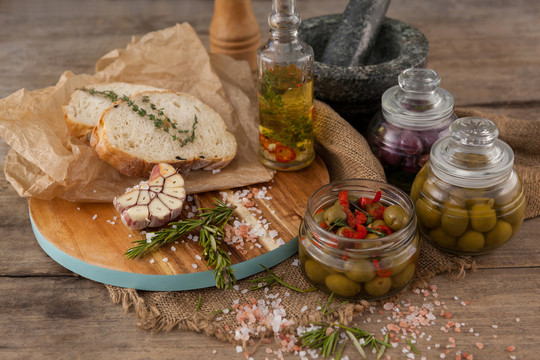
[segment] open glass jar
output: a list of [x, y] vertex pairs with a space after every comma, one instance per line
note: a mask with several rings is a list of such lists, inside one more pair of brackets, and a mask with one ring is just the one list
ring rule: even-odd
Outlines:
[[477, 255], [486, 253], [508, 242], [519, 229], [524, 219], [526, 204], [523, 187], [519, 177], [513, 167], [514, 157], [513, 152], [509, 145], [497, 138], [498, 130], [495, 124], [489, 120], [480, 118], [462, 118], [455, 121], [450, 128], [451, 135], [437, 141], [432, 148], [430, 160], [417, 175], [411, 190], [411, 197], [415, 204], [421, 235], [439, 248], [449, 252], [466, 255]]
[[441, 79], [434, 70], [423, 68], [410, 68], [403, 71], [398, 78], [399, 85], [390, 88], [382, 95], [381, 106], [381, 112], [377, 113], [368, 128], [367, 139], [374, 154], [382, 164], [389, 183], [397, 186], [408, 193], [416, 175], [429, 158], [430, 150], [435, 141], [449, 134], [448, 127], [457, 117], [454, 112], [454, 100], [451, 94], [443, 88], [439, 87]]
[[[307, 279], [318, 288], [339, 297], [355, 299], [366, 299], [371, 300], [385, 298], [405, 288], [414, 278], [418, 261], [420, 245], [420, 238], [416, 231], [417, 223], [414, 206], [411, 200], [404, 192], [393, 186], [382, 182], [362, 179], [347, 179], [333, 182], [317, 190], [308, 201], [306, 212], [299, 231], [299, 254], [302, 270]], [[380, 203], [387, 208], [392, 205], [397, 205], [405, 211], [398, 230], [383, 237], [369, 237], [358, 239], [342, 236], [323, 228], [318, 218], [320, 213], [334, 206], [339, 196], [346, 189], [350, 203], [363, 198], [374, 199], [381, 190]]]

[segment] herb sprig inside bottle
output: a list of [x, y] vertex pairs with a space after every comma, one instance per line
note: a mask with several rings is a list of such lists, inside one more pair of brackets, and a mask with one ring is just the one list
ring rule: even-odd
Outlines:
[[151, 102], [149, 96], [143, 96], [141, 101], [150, 107], [150, 111], [136, 104], [125, 94], [120, 96], [113, 91], [109, 90], [99, 91], [92, 88], [81, 88], [80, 90], [84, 91], [93, 96], [101, 96], [107, 98], [113, 103], [119, 100], [124, 101], [131, 109], [141, 117], [145, 117], [154, 122], [153, 123], [156, 128], [161, 129], [165, 132], [170, 134], [174, 140], [181, 140], [180, 146], [183, 147], [188, 143], [194, 141], [195, 137], [195, 132], [198, 122], [197, 116], [195, 114], [191, 130], [179, 129], [176, 123], [169, 118], [164, 112], [162, 108], [158, 108], [155, 104]]

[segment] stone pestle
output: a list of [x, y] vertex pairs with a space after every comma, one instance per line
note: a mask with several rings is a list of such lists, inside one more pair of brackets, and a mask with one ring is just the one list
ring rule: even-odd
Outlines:
[[333, 33], [321, 58], [321, 62], [331, 65], [342, 66], [346, 67], [364, 65], [369, 55], [371, 49], [376, 39], [390, 2], [390, 0], [350, 0], [341, 18], [341, 22], [337, 30]]

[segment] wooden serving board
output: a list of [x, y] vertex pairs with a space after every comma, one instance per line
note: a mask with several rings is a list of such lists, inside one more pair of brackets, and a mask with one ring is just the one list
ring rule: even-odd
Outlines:
[[[186, 238], [161, 248], [155, 253], [131, 260], [124, 256], [125, 251], [133, 246], [132, 241], [144, 239], [146, 235], [137, 230], [131, 230], [121, 222], [119, 215], [111, 203], [79, 203], [56, 199], [49, 201], [30, 198], [29, 205], [30, 217], [36, 238], [46, 253], [61, 265], [82, 276], [107, 284], [144, 290], [156, 290], [161, 291], [184, 290], [215, 286], [214, 276], [201, 255], [202, 250], [195, 240]], [[254, 228], [261, 227], [266, 228], [265, 234], [255, 241], [242, 244], [222, 244], [230, 255], [237, 279], [252, 275], [263, 270], [260, 264], [270, 267], [284, 260], [297, 252], [297, 235], [307, 202], [312, 193], [329, 181], [327, 169], [321, 159], [317, 157], [313, 164], [303, 170], [292, 172], [278, 172], [271, 182], [229, 190], [204, 193], [188, 197], [181, 218], [185, 217], [197, 207], [211, 207], [216, 198], [237, 206], [233, 216]], [[258, 192], [260, 193], [249, 200], [237, 195]]]

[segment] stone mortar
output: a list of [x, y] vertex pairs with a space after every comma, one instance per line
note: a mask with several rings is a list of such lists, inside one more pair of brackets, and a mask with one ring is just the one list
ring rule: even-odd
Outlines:
[[403, 22], [385, 17], [371, 53], [364, 66], [350, 67], [332, 66], [319, 61], [333, 32], [337, 29], [341, 18], [340, 14], [316, 17], [303, 20], [299, 30], [301, 39], [311, 45], [315, 52], [314, 75], [314, 94], [316, 98], [327, 103], [360, 132], [364, 132], [370, 120], [380, 108], [382, 94], [387, 89], [398, 84], [398, 75], [404, 70], [411, 67], [426, 67], [429, 45], [425, 36], [417, 29]]

